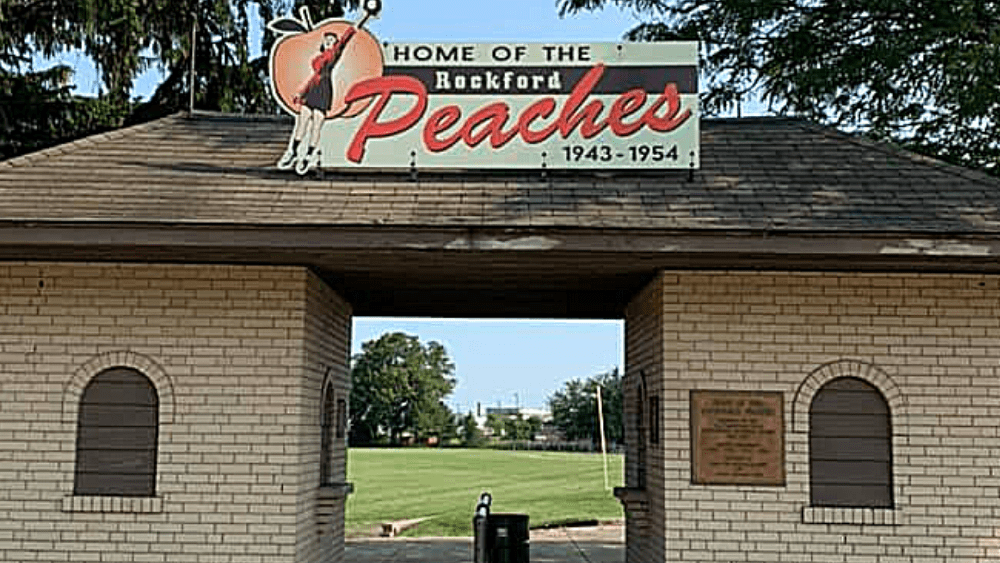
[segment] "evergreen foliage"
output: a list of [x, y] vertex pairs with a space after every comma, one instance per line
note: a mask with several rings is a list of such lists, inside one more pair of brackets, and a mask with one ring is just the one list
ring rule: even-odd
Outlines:
[[[195, 109], [240, 113], [275, 113], [276, 109], [267, 85], [267, 55], [275, 37], [263, 27], [279, 13], [298, 13], [299, 7], [308, 7], [314, 21], [343, 16], [344, 8], [357, 9], [359, 0], [181, 0], [161, 3], [153, 0], [0, 0], [0, 158], [6, 158], [124, 125], [152, 120], [190, 107], [191, 35], [195, 28]], [[32, 65], [37, 57], [51, 57], [67, 50], [77, 50], [95, 62], [102, 85], [98, 99], [73, 96], [72, 71], [66, 66], [37, 72]], [[140, 104], [130, 96], [136, 78], [151, 67], [159, 67], [166, 76], [148, 101]], [[250, 38], [263, 33], [263, 55], [251, 55]], [[252, 27], [250, 13], [255, 9], [261, 25]]]

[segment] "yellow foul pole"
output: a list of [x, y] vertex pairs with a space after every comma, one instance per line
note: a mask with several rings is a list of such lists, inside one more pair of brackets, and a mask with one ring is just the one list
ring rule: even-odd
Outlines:
[[608, 474], [607, 455], [605, 431], [603, 412], [601, 385], [597, 385], [596, 390], [598, 416], [600, 428], [601, 442], [605, 488], [606, 490], [610, 489]]

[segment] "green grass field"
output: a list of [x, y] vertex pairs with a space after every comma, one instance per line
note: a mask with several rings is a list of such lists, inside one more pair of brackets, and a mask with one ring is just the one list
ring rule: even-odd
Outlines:
[[[349, 537], [370, 535], [382, 522], [434, 516], [403, 535], [413, 536], [472, 536], [471, 523], [476, 502], [481, 492], [488, 490], [493, 496], [493, 512], [528, 513], [531, 527], [585, 520], [612, 520], [624, 517], [621, 506], [609, 490], [605, 490], [601, 456], [592, 454], [468, 449], [350, 449], [348, 455], [348, 480], [355, 484], [355, 493], [347, 497], [346, 524]], [[610, 487], [621, 486], [623, 473], [623, 457], [608, 455]]]

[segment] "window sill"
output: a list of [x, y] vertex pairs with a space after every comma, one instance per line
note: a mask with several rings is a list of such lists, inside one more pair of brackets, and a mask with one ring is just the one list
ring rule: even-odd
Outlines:
[[62, 512], [69, 512], [129, 513], [161, 513], [163, 509], [163, 497], [134, 497], [112, 496], [84, 496], [70, 495], [62, 498]]
[[832, 524], [877, 525], [893, 526], [903, 524], [901, 511], [897, 509], [887, 508], [820, 507], [805, 506], [802, 510], [802, 522], [808, 524]]
[[631, 517], [642, 519], [646, 517], [649, 510], [649, 495], [646, 489], [630, 487], [616, 487], [613, 492], [614, 496], [620, 501], [626, 514]]
[[343, 499], [354, 492], [354, 487], [353, 483], [348, 482], [346, 483], [333, 483], [320, 486], [319, 491], [319, 496], [320, 500], [338, 500]]

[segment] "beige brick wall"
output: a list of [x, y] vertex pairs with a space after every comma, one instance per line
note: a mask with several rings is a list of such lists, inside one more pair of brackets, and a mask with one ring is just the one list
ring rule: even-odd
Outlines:
[[[345, 498], [337, 494], [331, 514], [322, 519], [323, 526], [317, 520], [318, 501], [320, 478], [321, 420], [323, 389], [327, 381], [332, 382], [335, 390], [335, 399], [348, 399], [350, 387], [349, 368], [351, 313], [350, 306], [318, 278], [310, 274], [306, 288], [305, 347], [305, 383], [300, 389], [300, 398], [302, 418], [300, 435], [304, 441], [300, 454], [300, 486], [297, 501], [299, 509], [296, 563], [329, 563], [342, 560], [344, 548], [344, 520]], [[336, 482], [346, 482], [346, 431], [343, 438], [333, 438], [333, 472]]]
[[[318, 478], [309, 479], [318, 469], [320, 364], [333, 365], [335, 377], [343, 376], [347, 342], [333, 343], [345, 332], [350, 310], [305, 269], [289, 267], [41, 263], [0, 263], [0, 561], [58, 561], [297, 562], [299, 554], [317, 550], [302, 539], [306, 527], [315, 535], [316, 526], [303, 515], [312, 513]], [[149, 375], [158, 389], [161, 401], [156, 498], [137, 501], [72, 497], [77, 400], [85, 382], [103, 368], [117, 365], [131, 366]], [[326, 337], [316, 332], [337, 325]]]
[[625, 334], [625, 360], [626, 364], [624, 386], [625, 396], [626, 444], [626, 487], [641, 490], [639, 503], [626, 502], [626, 562], [631, 563], [664, 561], [664, 541], [656, 531], [664, 528], [664, 502], [663, 449], [651, 446], [648, 431], [648, 412], [642, 412], [650, 395], [661, 392], [663, 376], [662, 303], [662, 285], [658, 277], [632, 300], [626, 311]]
[[[778, 561], [849, 563], [996, 563], [1000, 558], [1000, 282], [997, 276], [957, 275], [797, 273], [664, 272], [657, 282], [662, 298], [664, 428], [665, 560], [640, 556], [629, 562]], [[892, 411], [895, 506], [891, 511], [809, 510], [808, 409], [813, 394], [824, 382], [843, 374], [862, 377], [883, 391]], [[780, 391], [785, 395], [787, 485], [783, 487], [691, 485], [688, 393], [693, 389]]]

